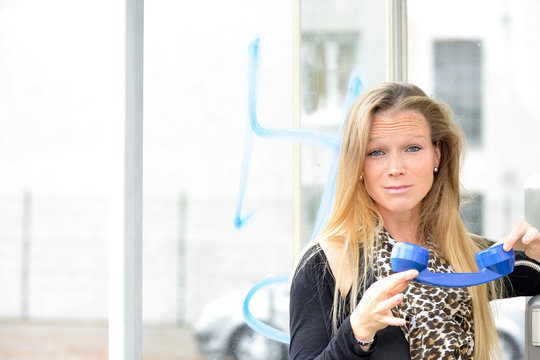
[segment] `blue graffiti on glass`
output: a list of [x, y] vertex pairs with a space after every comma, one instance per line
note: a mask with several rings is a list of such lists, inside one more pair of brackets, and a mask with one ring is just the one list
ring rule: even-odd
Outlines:
[[[243, 208], [252, 150], [254, 134], [262, 138], [281, 140], [288, 140], [326, 148], [333, 152], [333, 158], [330, 168], [327, 182], [324, 187], [312, 237], [316, 236], [327, 219], [332, 203], [334, 192], [338, 161], [340, 149], [339, 141], [331, 136], [304, 129], [275, 129], [265, 128], [260, 125], [257, 115], [257, 101], [258, 97], [260, 40], [257, 38], [249, 44], [249, 66], [248, 111], [249, 118], [244, 147], [239, 188], [234, 221], [235, 227], [239, 229], [255, 214], [254, 208], [243, 215]], [[345, 109], [348, 110], [361, 91], [363, 86], [357, 71], [353, 71], [350, 77]]]
[[253, 315], [250, 311], [250, 303], [253, 296], [261, 289], [270, 285], [286, 283], [288, 282], [288, 276], [284, 275], [267, 278], [257, 283], [247, 294], [243, 304], [243, 315], [246, 322], [252, 329], [260, 333], [273, 340], [287, 344], [290, 342], [290, 335], [286, 332], [274, 328], [266, 324], [255, 317]]
[[[339, 141], [327, 135], [303, 129], [275, 129], [263, 128], [258, 121], [256, 109], [258, 95], [259, 73], [259, 39], [257, 38], [249, 44], [249, 77], [248, 100], [248, 111], [249, 119], [247, 127], [242, 162], [240, 182], [235, 214], [234, 224], [236, 228], [241, 229], [255, 213], [254, 208], [243, 215], [243, 207], [254, 139], [254, 135], [268, 139], [287, 140], [324, 147], [333, 152], [332, 162], [330, 166], [328, 178], [324, 187], [313, 232], [312, 238], [318, 234], [328, 218], [333, 201], [340, 150]], [[266, 279], [256, 284], [248, 293], [243, 304], [243, 315], [246, 322], [252, 329], [272, 339], [286, 344], [290, 342], [290, 335], [266, 324], [254, 317], [249, 310], [251, 298], [261, 289], [272, 284], [284, 283], [288, 282], [288, 276], [278, 276]], [[356, 69], [350, 76], [348, 88], [348, 92], [343, 119], [364, 86], [360, 79], [359, 73]]]

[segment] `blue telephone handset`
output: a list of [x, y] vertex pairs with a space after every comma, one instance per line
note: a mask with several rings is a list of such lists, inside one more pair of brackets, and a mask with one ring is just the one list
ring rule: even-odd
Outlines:
[[399, 272], [411, 269], [415, 269], [419, 271], [419, 275], [414, 279], [426, 283], [446, 287], [463, 287], [472, 286], [492, 281], [512, 272], [514, 268], [515, 255], [513, 250], [506, 252], [501, 244], [488, 248], [475, 254], [475, 256], [479, 271], [475, 273], [431, 273], [427, 267], [429, 256], [429, 250], [421, 246], [409, 243], [397, 242], [393, 247], [391, 255], [391, 263], [394, 272]]

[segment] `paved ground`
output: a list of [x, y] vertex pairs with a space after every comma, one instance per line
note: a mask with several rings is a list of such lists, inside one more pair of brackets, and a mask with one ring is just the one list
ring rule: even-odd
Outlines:
[[[32, 323], [0, 322], [0, 359], [5, 360], [98, 360], [107, 359], [107, 325], [72, 325]], [[195, 341], [189, 329], [176, 327], [168, 328], [145, 328], [143, 332], [143, 360], [203, 360], [204, 358], [197, 353]]]

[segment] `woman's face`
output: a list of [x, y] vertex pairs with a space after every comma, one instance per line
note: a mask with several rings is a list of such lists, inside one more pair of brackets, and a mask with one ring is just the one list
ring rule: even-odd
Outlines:
[[392, 110], [378, 112], [374, 117], [367, 148], [363, 171], [364, 182], [367, 191], [376, 204], [382, 216], [406, 216], [419, 214], [421, 202], [432, 186], [434, 177], [434, 168], [438, 167], [440, 159], [440, 147], [432, 142], [430, 129], [424, 116], [415, 111], [408, 111], [396, 112]]

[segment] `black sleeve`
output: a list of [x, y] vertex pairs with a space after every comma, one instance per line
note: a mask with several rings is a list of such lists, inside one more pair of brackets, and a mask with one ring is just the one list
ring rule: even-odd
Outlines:
[[330, 316], [331, 302], [333, 295], [329, 290], [328, 284], [318, 277], [324, 275], [320, 270], [322, 264], [317, 260], [321, 258], [314, 255], [295, 275], [291, 286], [290, 299], [290, 332], [291, 338], [289, 350], [291, 360], [304, 360], [313, 359], [322, 360], [365, 359], [369, 359], [370, 351], [363, 351], [356, 342], [348, 316], [333, 337], [331, 334], [331, 320]]
[[540, 294], [540, 263], [528, 257], [521, 251], [516, 251], [514, 271], [505, 277], [504, 281], [506, 290], [506, 296], [510, 297], [519, 296], [531, 296]]
[[331, 310], [334, 296], [335, 282], [333, 277], [327, 268], [324, 255], [320, 249], [319, 254], [312, 256], [296, 273], [292, 283], [290, 298], [290, 332], [291, 338], [289, 350], [291, 360], [354, 360], [358, 359], [381, 360], [410, 360], [409, 347], [400, 327], [390, 326], [377, 332], [373, 343], [369, 351], [364, 351], [356, 342], [348, 316], [344, 318], [336, 333], [332, 337]]

